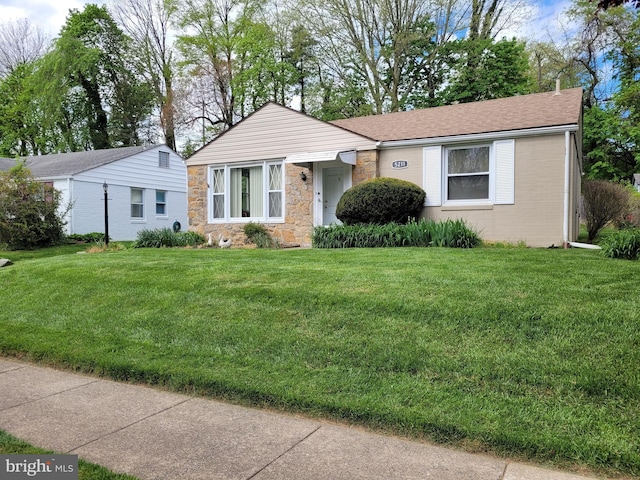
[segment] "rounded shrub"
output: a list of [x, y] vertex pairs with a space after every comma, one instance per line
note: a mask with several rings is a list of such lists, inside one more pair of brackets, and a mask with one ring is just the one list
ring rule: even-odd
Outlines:
[[424, 204], [426, 194], [424, 190], [414, 183], [394, 178], [380, 177], [363, 182], [347, 190], [339, 200], [336, 210], [336, 217], [346, 225], [365, 224], [385, 224], [393, 222], [404, 224], [411, 219], [419, 216]]

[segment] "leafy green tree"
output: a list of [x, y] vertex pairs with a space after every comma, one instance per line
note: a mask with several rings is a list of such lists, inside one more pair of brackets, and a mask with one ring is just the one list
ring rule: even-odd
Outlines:
[[620, 86], [613, 96], [613, 111], [617, 114], [619, 133], [619, 137], [623, 143], [622, 151], [625, 158], [626, 170], [626, 178], [630, 179], [631, 175], [640, 171], [640, 14], [637, 10], [628, 20], [628, 26], [617, 22], [612, 26], [615, 33], [617, 48], [610, 56], [617, 71], [617, 78]]
[[640, 24], [640, 12], [622, 7], [610, 8], [605, 11], [599, 10], [595, 3], [585, 0], [576, 0], [570, 12], [572, 20], [580, 26], [580, 34], [573, 46], [575, 60], [582, 70], [582, 84], [585, 89], [585, 102], [583, 148], [585, 158], [584, 167], [587, 178], [616, 180], [629, 179], [639, 168], [640, 151], [639, 147], [640, 137], [640, 106], [637, 83], [640, 76], [640, 35], [638, 31]]
[[560, 80], [561, 88], [572, 88], [581, 86], [581, 76], [583, 73], [581, 66], [576, 60], [573, 50], [567, 45], [562, 45], [554, 42], [534, 41], [527, 42], [526, 50], [529, 57], [530, 72], [530, 76], [533, 80], [533, 91], [538, 93], [553, 91], [555, 88], [556, 80]]
[[33, 63], [18, 65], [7, 76], [0, 80], [0, 156], [11, 157], [43, 153], [41, 120], [38, 116], [37, 104], [34, 100], [33, 78], [35, 67]]
[[195, 76], [203, 87], [197, 91], [198, 97], [192, 104], [193, 111], [192, 118], [200, 118], [207, 122], [210, 128], [217, 132], [227, 129], [269, 100], [286, 103], [291, 82], [293, 68], [286, 62], [285, 53], [274, 29], [269, 26], [261, 0], [240, 0], [186, 0], [181, 25], [186, 32], [178, 38], [178, 46], [184, 58], [183, 62], [190, 76]]
[[138, 78], [133, 67], [129, 40], [116, 24], [106, 8], [88, 4], [83, 11], [71, 10], [66, 22], [51, 51], [44, 57], [39, 70], [43, 86], [43, 96], [50, 124], [60, 129], [67, 142], [65, 150], [99, 149], [141, 144], [142, 123], [147, 119], [153, 106], [151, 93], [147, 85]]
[[22, 164], [18, 164], [6, 172], [0, 172], [0, 243], [11, 249], [24, 249], [48, 246], [59, 244], [64, 240], [64, 216], [67, 211], [60, 211], [61, 195], [59, 191], [34, 179], [28, 169]]
[[306, 113], [306, 94], [309, 89], [310, 79], [317, 77], [318, 67], [317, 55], [315, 51], [318, 42], [310, 33], [307, 28], [301, 25], [295, 25], [291, 33], [291, 39], [290, 46], [285, 58], [293, 67], [293, 83], [295, 86], [295, 91], [300, 97], [300, 108], [301, 112]]
[[443, 103], [448, 104], [456, 102], [463, 103], [506, 97], [529, 93], [532, 89], [532, 83], [529, 73], [529, 65], [524, 43], [516, 40], [508, 40], [504, 39], [497, 42], [490, 39], [466, 39], [451, 42], [452, 58], [455, 58], [452, 68], [452, 75], [447, 86], [442, 93]]
[[177, 0], [111, 0], [114, 15], [125, 32], [131, 39], [132, 45], [135, 50], [132, 60], [145, 80], [151, 87], [153, 94], [153, 100], [159, 116], [159, 124], [164, 136], [164, 140], [169, 148], [176, 149], [175, 75], [177, 66], [176, 61], [175, 50], [172, 39], [172, 26], [176, 22], [179, 11], [179, 5]]

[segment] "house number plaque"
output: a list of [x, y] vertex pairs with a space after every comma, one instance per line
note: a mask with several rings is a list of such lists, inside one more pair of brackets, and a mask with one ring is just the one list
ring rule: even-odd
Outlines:
[[398, 160], [392, 162], [392, 169], [403, 169], [408, 167], [408, 161], [406, 160]]

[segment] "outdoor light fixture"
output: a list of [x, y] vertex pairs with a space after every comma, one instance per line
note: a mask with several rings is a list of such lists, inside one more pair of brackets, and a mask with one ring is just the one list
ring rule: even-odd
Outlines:
[[300, 175], [299, 175], [301, 180], [304, 181], [306, 181], [307, 177], [305, 173], [303, 172], [305, 171], [301, 171]]
[[105, 233], [105, 237], [104, 241], [106, 246], [108, 247], [109, 242], [108, 221], [108, 185], [105, 180], [102, 186], [104, 193], [104, 211]]

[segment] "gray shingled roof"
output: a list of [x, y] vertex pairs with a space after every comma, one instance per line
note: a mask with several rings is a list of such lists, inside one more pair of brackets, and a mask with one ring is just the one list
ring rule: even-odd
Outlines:
[[353, 118], [329, 122], [337, 126], [379, 141], [406, 140], [464, 135], [578, 124], [580, 119], [582, 102], [582, 88], [560, 90], [560, 94], [553, 92], [510, 97], [492, 100], [378, 115]]
[[55, 154], [27, 157], [26, 165], [34, 176], [38, 178], [46, 178], [62, 176], [70, 176], [119, 160], [123, 159], [150, 149], [156, 148], [159, 145], [153, 145], [149, 146], [138, 146], [89, 151]]
[[4, 158], [0, 157], [0, 171], [7, 171], [16, 164], [16, 160], [14, 159]]

